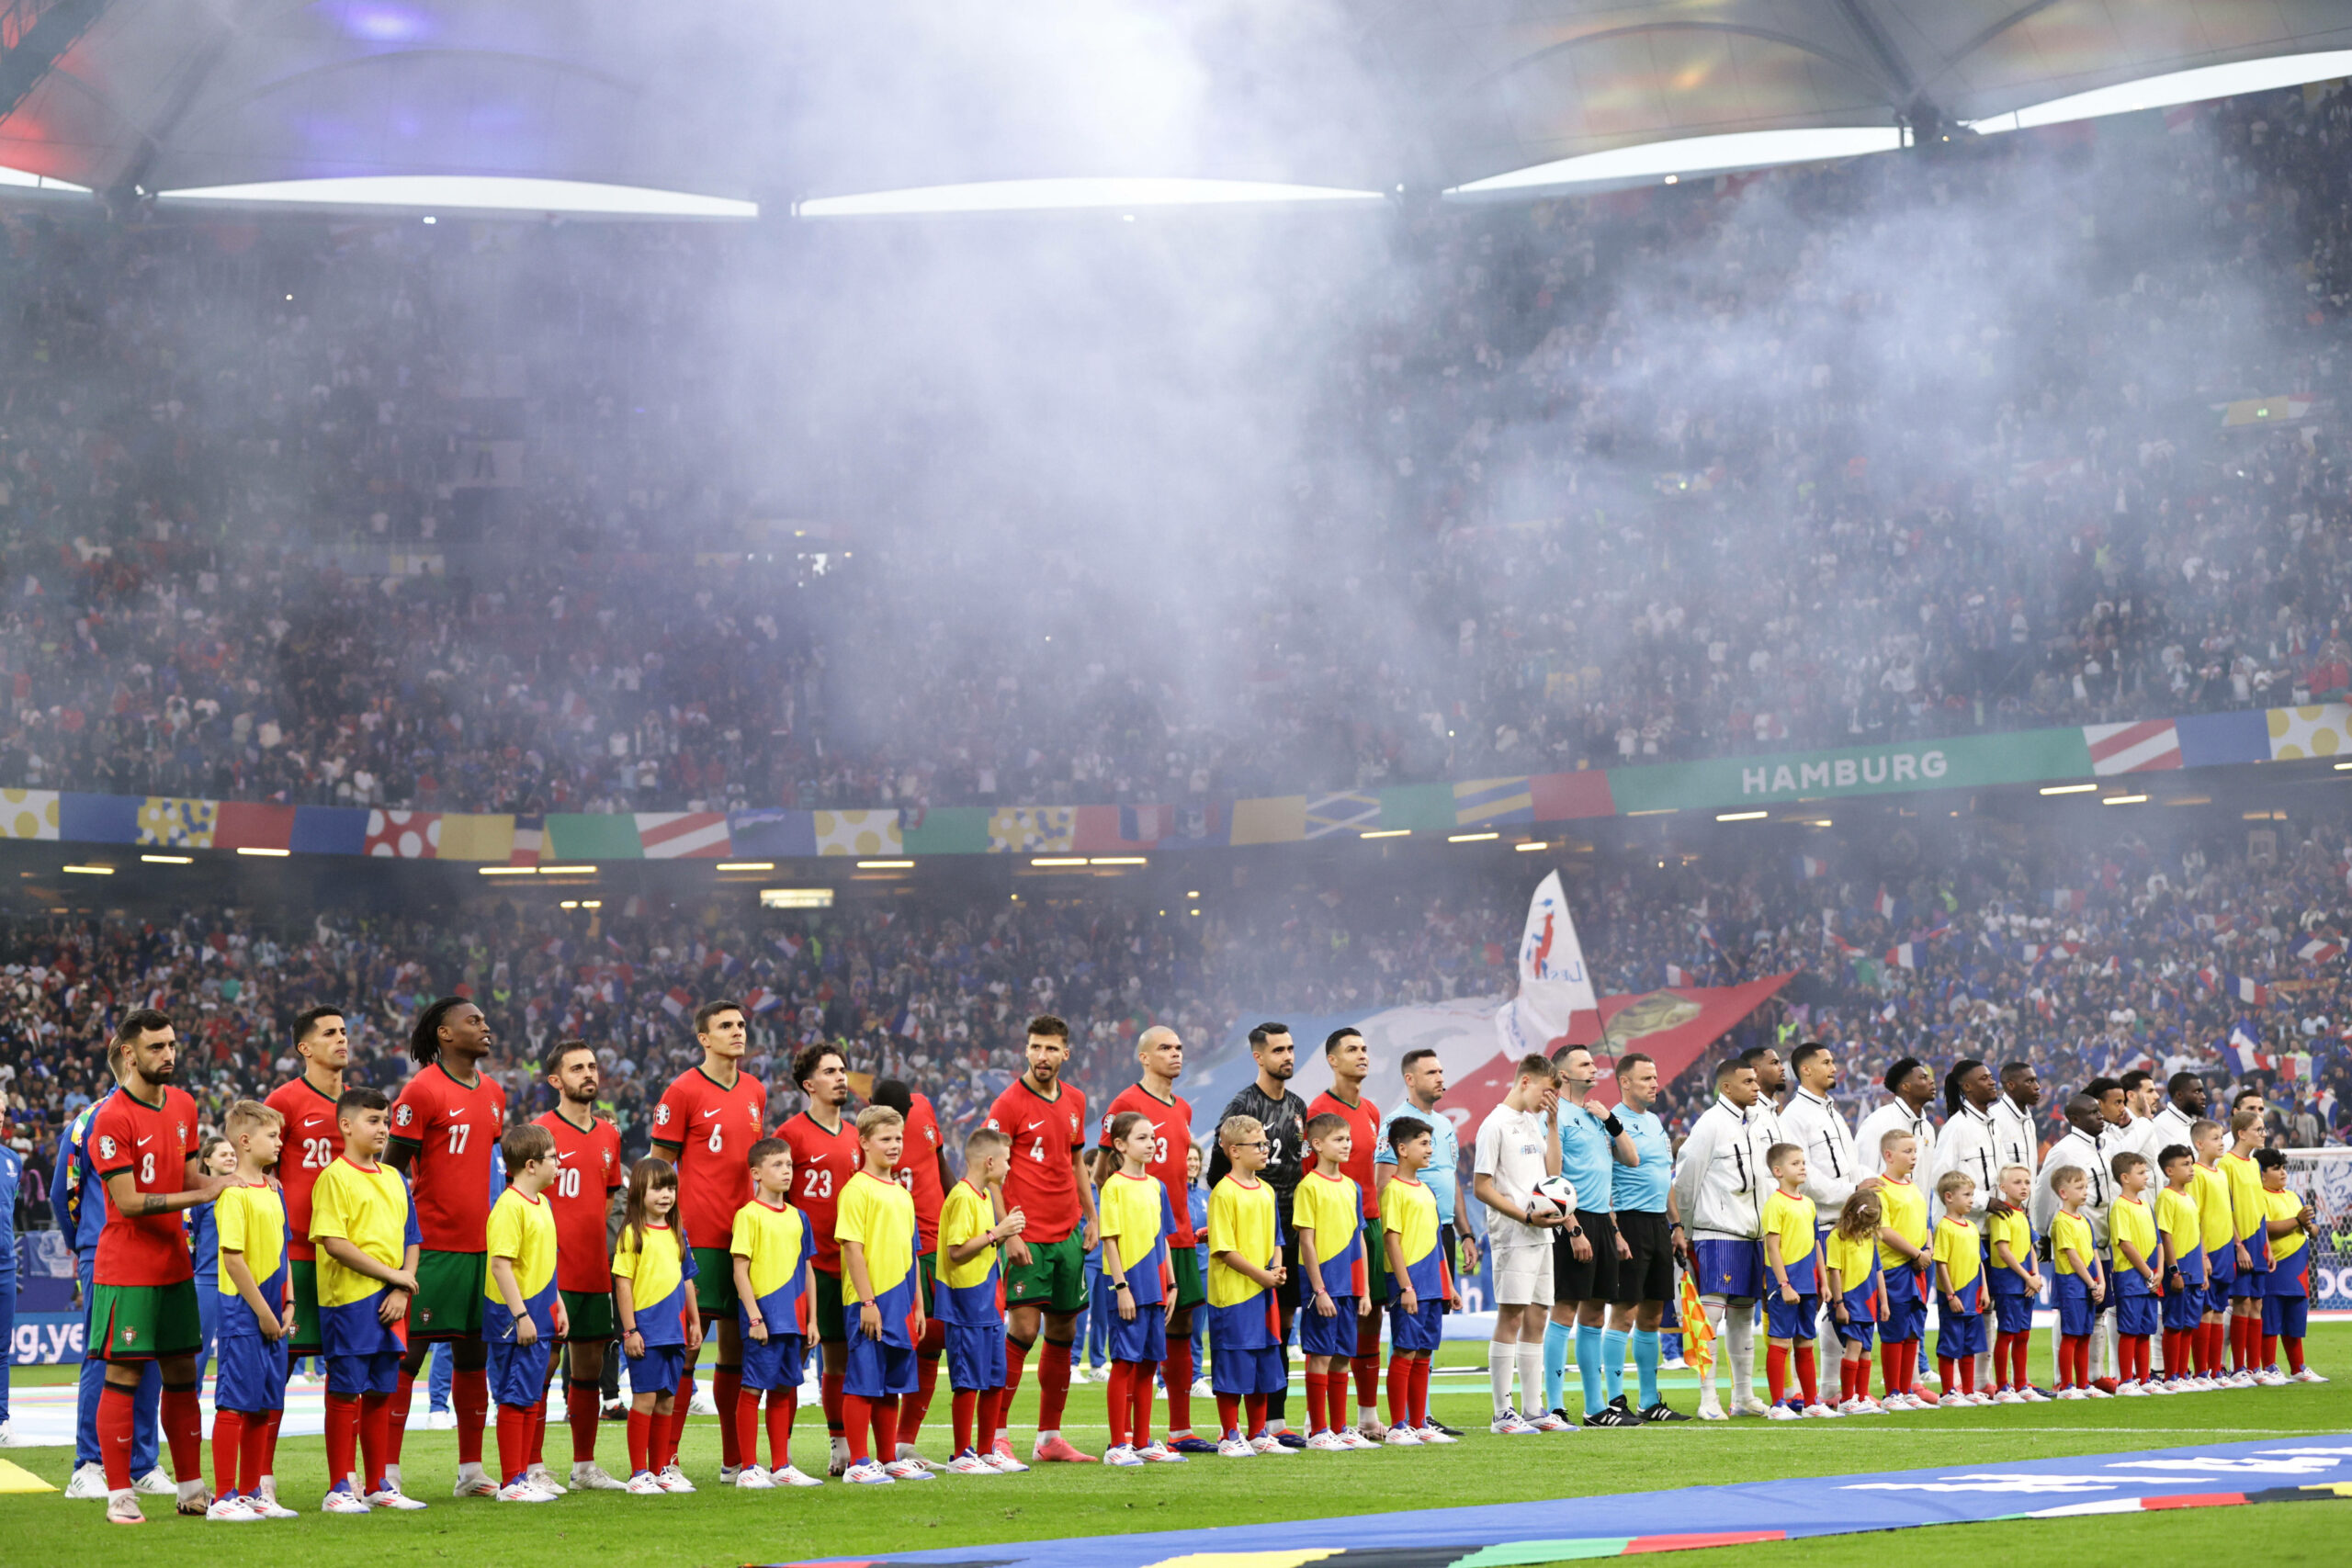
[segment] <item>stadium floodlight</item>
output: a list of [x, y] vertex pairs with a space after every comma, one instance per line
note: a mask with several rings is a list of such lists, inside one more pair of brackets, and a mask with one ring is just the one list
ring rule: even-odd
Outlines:
[[1086, 857], [1057, 856], [1054, 857], [1034, 857], [1030, 863], [1033, 868], [1074, 868], [1086, 866], [1088, 862]]
[[1480, 842], [1498, 840], [1500, 833], [1493, 831], [1461, 833], [1449, 835], [1448, 841], [1452, 843]]
[[914, 869], [916, 863], [913, 859], [872, 859], [856, 861], [856, 868], [860, 870], [899, 870]]
[[2101, 786], [2094, 783], [2041, 786], [2038, 793], [2044, 796], [2062, 795], [2095, 792]]
[[2150, 797], [2147, 794], [2129, 794], [2107, 796], [2101, 801], [2104, 806], [2116, 806], [2146, 803]]
[[1408, 829], [1364, 830], [1360, 833], [1360, 838], [1365, 840], [1379, 840], [1398, 837], [1410, 836], [1412, 830]]
[[775, 863], [766, 861], [725, 862], [716, 863], [713, 868], [718, 873], [741, 872], [766, 872], [775, 870]]
[[253, 846], [239, 846], [236, 852], [241, 855], [245, 856], [269, 858], [285, 858], [290, 856], [291, 852], [290, 849]]
[[300, 179], [184, 188], [159, 193], [159, 203], [277, 204], [316, 207], [401, 209], [426, 211], [480, 211], [682, 219], [755, 219], [760, 211], [755, 202], [682, 191], [568, 180], [500, 175], [389, 175]]
[[1967, 123], [1978, 134], [1990, 134], [2275, 90], [2352, 75], [2352, 51], [2332, 51], [2277, 56], [2168, 73], [2067, 96], [2010, 112]]
[[193, 863], [193, 857], [187, 855], [143, 853], [139, 857], [143, 863], [184, 865]]
[[769, 908], [823, 909], [832, 908], [835, 891], [831, 887], [799, 888], [768, 888], [760, 890], [759, 900], [761, 907]]
[[1544, 840], [1521, 841], [1514, 847], [1518, 852], [1540, 852], [1545, 850], [1550, 846]]
[[478, 875], [488, 877], [513, 876], [527, 876], [536, 874], [536, 867], [530, 866], [500, 865], [478, 867]]
[[1804, 128], [1741, 132], [1642, 143], [1546, 163], [1468, 182], [1443, 193], [1449, 196], [1480, 196], [1552, 187], [1627, 181], [1821, 162], [1896, 150], [1905, 144], [1905, 130], [1897, 126]]
[[1068, 177], [989, 181], [897, 189], [808, 198], [793, 205], [796, 216], [808, 218], [1027, 212], [1154, 208], [1381, 201], [1379, 192], [1329, 186], [1218, 179], [1168, 177]]
[[68, 194], [90, 195], [90, 187], [15, 168], [0, 166], [0, 187], [18, 188]]
[[1763, 819], [1770, 816], [1769, 811], [1763, 810], [1744, 811], [1717, 813], [1715, 818], [1719, 822], [1733, 822]]
[[100, 864], [64, 864], [61, 869], [65, 874], [105, 876], [114, 874], [115, 870], [114, 866]]

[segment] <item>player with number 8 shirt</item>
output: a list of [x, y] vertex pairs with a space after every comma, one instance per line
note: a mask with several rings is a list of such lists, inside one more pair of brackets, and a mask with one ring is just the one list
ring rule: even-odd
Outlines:
[[[742, 1461], [738, 1415], [741, 1354], [730, 1245], [735, 1213], [752, 1197], [747, 1151], [760, 1137], [767, 1104], [765, 1085], [740, 1071], [748, 1039], [747, 1014], [737, 1001], [714, 998], [696, 1008], [693, 1023], [704, 1061], [682, 1074], [665, 1089], [653, 1118], [651, 1152], [677, 1168], [679, 1188], [678, 1222], [694, 1254], [696, 1303], [704, 1321], [714, 1325], [717, 1353], [712, 1393], [720, 1424], [723, 1483], [733, 1484]], [[690, 1364], [675, 1393], [678, 1411], [692, 1406], [694, 1371]]]
[[296, 1053], [303, 1064], [302, 1075], [276, 1089], [264, 1102], [284, 1118], [282, 1150], [275, 1171], [282, 1189], [289, 1234], [289, 1269], [294, 1323], [287, 1340], [288, 1353], [296, 1358], [323, 1353], [316, 1291], [315, 1247], [309, 1238], [312, 1190], [320, 1176], [344, 1152], [336, 1110], [351, 1050], [345, 1017], [338, 1009], [320, 1005], [302, 1011], [294, 1021]]

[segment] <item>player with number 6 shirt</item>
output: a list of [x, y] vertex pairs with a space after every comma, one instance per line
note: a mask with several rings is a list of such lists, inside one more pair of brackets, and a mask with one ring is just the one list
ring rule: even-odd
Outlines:
[[288, 1252], [294, 1323], [286, 1343], [293, 1358], [323, 1354], [316, 1290], [315, 1246], [309, 1238], [312, 1190], [319, 1178], [344, 1151], [336, 1111], [350, 1055], [350, 1040], [345, 1015], [337, 1009], [320, 1005], [302, 1011], [294, 1021], [296, 1053], [303, 1064], [302, 1075], [276, 1089], [264, 1102], [284, 1118], [282, 1150], [275, 1172], [282, 1188], [289, 1235]]
[[[675, 1078], [664, 1092], [653, 1117], [651, 1152], [677, 1168], [679, 1186], [678, 1218], [686, 1244], [695, 1251], [696, 1303], [704, 1322], [715, 1325], [718, 1358], [711, 1390], [720, 1423], [723, 1483], [732, 1484], [742, 1462], [737, 1405], [741, 1386], [741, 1347], [730, 1247], [735, 1213], [752, 1197], [747, 1151], [760, 1138], [767, 1104], [765, 1086], [740, 1070], [748, 1038], [747, 1015], [739, 1002], [715, 998], [696, 1008], [693, 1023], [704, 1061]], [[691, 1364], [676, 1393], [679, 1411], [689, 1409], [694, 1390]]]

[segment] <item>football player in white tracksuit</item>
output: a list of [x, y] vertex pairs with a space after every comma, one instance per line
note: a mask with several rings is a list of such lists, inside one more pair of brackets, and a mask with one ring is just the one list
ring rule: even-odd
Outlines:
[[[1678, 1212], [1688, 1216], [1691, 1241], [1690, 1266], [1707, 1318], [1718, 1342], [1724, 1346], [1732, 1378], [1731, 1415], [1762, 1416], [1767, 1408], [1753, 1392], [1754, 1348], [1753, 1306], [1762, 1292], [1761, 1207], [1773, 1184], [1765, 1156], [1771, 1145], [1781, 1140], [1779, 1118], [1761, 1100], [1754, 1068], [1730, 1060], [1716, 1070], [1717, 1100], [1699, 1117], [1679, 1155], [1673, 1190]], [[1713, 1367], [1702, 1374], [1699, 1416], [1703, 1419], [1724, 1420]]]

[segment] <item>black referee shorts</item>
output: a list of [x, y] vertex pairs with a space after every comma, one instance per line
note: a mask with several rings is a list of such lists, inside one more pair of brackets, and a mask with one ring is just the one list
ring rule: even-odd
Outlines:
[[1555, 1302], [1614, 1302], [1617, 1298], [1620, 1262], [1616, 1251], [1616, 1231], [1611, 1213], [1577, 1210], [1576, 1220], [1589, 1246], [1591, 1257], [1578, 1260], [1571, 1237], [1564, 1229], [1555, 1239]]
[[1631, 1255], [1618, 1265], [1614, 1303], [1630, 1307], [1645, 1302], [1670, 1302], [1674, 1301], [1674, 1258], [1669, 1224], [1665, 1212], [1626, 1211], [1615, 1214], [1618, 1230], [1626, 1242]]

